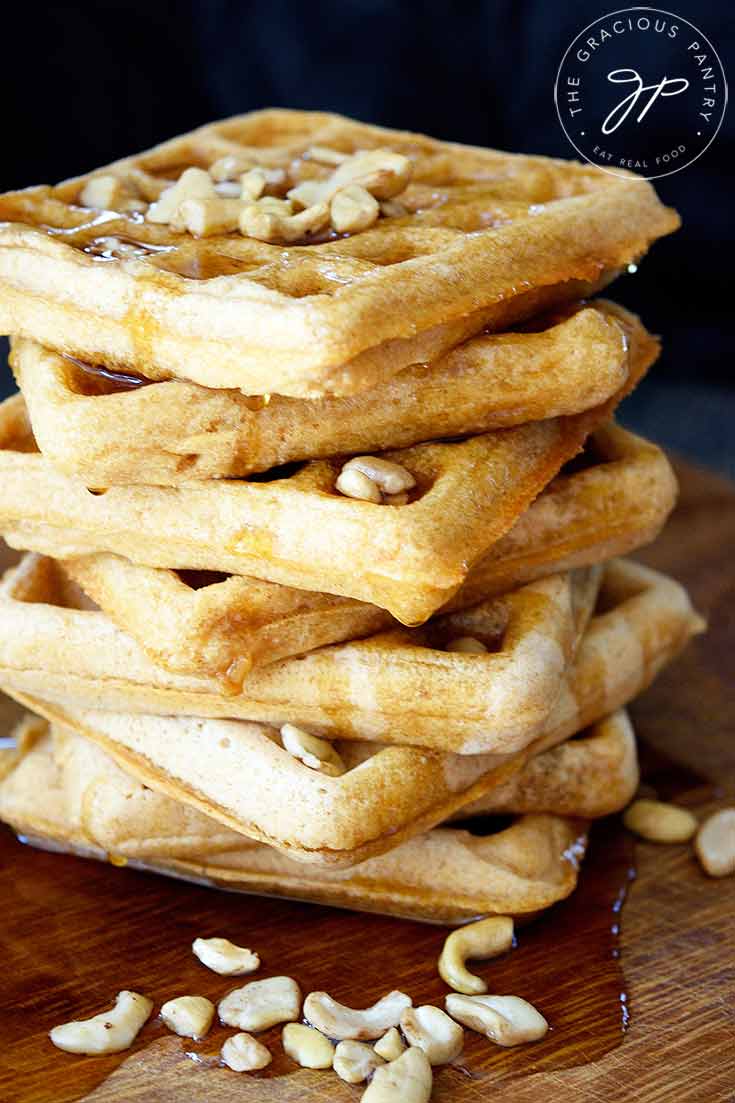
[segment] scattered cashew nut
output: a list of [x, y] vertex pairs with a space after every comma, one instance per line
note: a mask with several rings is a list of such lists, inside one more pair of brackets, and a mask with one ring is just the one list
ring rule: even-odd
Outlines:
[[397, 1026], [405, 1009], [411, 1006], [411, 998], [399, 991], [393, 991], [370, 1007], [363, 1010], [353, 1009], [339, 1003], [325, 992], [317, 991], [309, 994], [304, 1002], [303, 1013], [308, 1022], [329, 1037], [338, 1039], [371, 1040], [381, 1037], [390, 1027]]
[[698, 827], [698, 821], [692, 813], [681, 807], [655, 800], [641, 799], [634, 801], [626, 810], [623, 816], [624, 825], [631, 831], [648, 841], [673, 844], [686, 842], [694, 836]]
[[376, 483], [361, 471], [347, 468], [341, 471], [335, 483], [336, 490], [344, 496], [359, 500], [380, 504], [383, 499], [380, 489]]
[[409, 1046], [414, 1046], [423, 1050], [432, 1066], [450, 1063], [461, 1053], [464, 1042], [464, 1033], [461, 1027], [440, 1008], [430, 1005], [425, 1005], [415, 1008], [407, 1008], [401, 1016], [400, 1025]]
[[86, 1020], [72, 1021], [53, 1028], [48, 1036], [56, 1047], [67, 1052], [91, 1055], [98, 1055], [115, 1053], [129, 1048], [153, 1010], [153, 1001], [135, 992], [124, 990], [117, 994], [114, 1008], [94, 1016]]
[[513, 919], [507, 917], [493, 916], [454, 930], [446, 938], [438, 963], [439, 974], [450, 987], [461, 993], [475, 995], [487, 992], [488, 987], [484, 980], [467, 970], [465, 963], [468, 958], [486, 959], [498, 956], [512, 948], [514, 933]]
[[499, 1045], [508, 1047], [541, 1039], [548, 1032], [548, 1023], [532, 1004], [516, 996], [477, 995], [472, 996], [451, 993], [447, 996], [445, 1002], [447, 1011], [455, 1020], [480, 1033]]
[[335, 1050], [333, 1066], [336, 1073], [345, 1082], [354, 1084], [364, 1082], [379, 1067], [384, 1063], [383, 1059], [372, 1047], [365, 1043], [348, 1039], [339, 1042]]
[[423, 1050], [416, 1047], [411, 1047], [395, 1060], [376, 1069], [371, 1082], [361, 1097], [361, 1103], [428, 1103], [432, 1092], [433, 1078], [431, 1066]]
[[396, 1060], [404, 1051], [406, 1047], [403, 1042], [400, 1033], [397, 1028], [393, 1027], [388, 1030], [386, 1034], [375, 1043], [374, 1050], [378, 1055], [388, 1062]]
[[326, 1069], [331, 1068], [335, 1054], [335, 1048], [332, 1042], [319, 1031], [314, 1028], [301, 1023], [290, 1022], [283, 1028], [282, 1035], [283, 1048], [287, 1055], [303, 1067], [313, 1069]]
[[282, 1022], [296, 1021], [299, 1017], [302, 998], [299, 986], [291, 977], [277, 976], [251, 982], [234, 990], [222, 999], [218, 1005], [219, 1018], [223, 1024], [237, 1027], [244, 1031], [263, 1030]]
[[207, 998], [200, 996], [180, 996], [167, 1001], [162, 1007], [160, 1013], [161, 1019], [170, 1030], [178, 1035], [198, 1039], [202, 1038], [208, 1033], [214, 1016], [215, 1008], [213, 1003]]
[[705, 872], [712, 877], [722, 877], [735, 873], [735, 808], [725, 808], [708, 817], [699, 828], [694, 845], [695, 852]]
[[341, 757], [330, 742], [314, 736], [293, 724], [287, 723], [281, 727], [280, 732], [283, 746], [292, 755], [311, 768], [333, 777], [340, 776], [345, 773], [346, 767]]
[[200, 938], [195, 939], [192, 945], [193, 952], [203, 965], [220, 975], [231, 976], [245, 975], [257, 970], [260, 965], [260, 957], [249, 949], [235, 945], [226, 938], [213, 937], [208, 939]]
[[272, 1057], [267, 1047], [247, 1033], [234, 1034], [224, 1042], [220, 1052], [223, 1063], [232, 1070], [236, 1072], [255, 1071], [263, 1068], [270, 1064]]

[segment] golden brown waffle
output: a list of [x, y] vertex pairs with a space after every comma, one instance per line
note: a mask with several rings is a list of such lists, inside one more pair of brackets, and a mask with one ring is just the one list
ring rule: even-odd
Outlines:
[[347, 742], [336, 744], [348, 770], [341, 777], [328, 777], [307, 767], [280, 746], [276, 730], [251, 723], [186, 717], [130, 715], [130, 698], [97, 684], [105, 699], [101, 706], [118, 712], [88, 711], [80, 704], [88, 690], [76, 675], [4, 668], [0, 674], [0, 686], [33, 711], [74, 730], [103, 747], [123, 769], [158, 792], [185, 803], [238, 832], [274, 846], [296, 860], [345, 867], [385, 851], [430, 828], [498, 787], [531, 757], [556, 745], [627, 703], [640, 692], [703, 626], [682, 588], [673, 580], [627, 561], [616, 561], [607, 567], [598, 614], [589, 625], [544, 732], [524, 754], [515, 757], [438, 755], [407, 747], [379, 747]]
[[[455, 593], [473, 565], [507, 530], [607, 414], [614, 401], [580, 414], [497, 431], [454, 443], [430, 443], [383, 455], [403, 465], [417, 481], [406, 505], [376, 504], [343, 496], [334, 487], [342, 466], [340, 461], [312, 461], [290, 474], [279, 472], [269, 481], [208, 480], [176, 488], [141, 486], [113, 487], [101, 493], [90, 492], [78, 481], [61, 474], [36, 451], [21, 395], [17, 395], [0, 405], [0, 529], [10, 544], [38, 549], [49, 532], [58, 536], [57, 558], [108, 550], [148, 566], [201, 569], [248, 575], [302, 589], [340, 594], [384, 607], [404, 623], [420, 624]], [[637, 376], [646, 368], [643, 360], [630, 370]]]
[[[243, 718], [277, 724], [293, 722], [336, 737], [417, 745], [464, 754], [517, 752], [534, 739], [552, 708], [579, 636], [577, 620], [593, 608], [599, 579], [594, 568], [541, 580], [465, 611], [438, 618], [418, 630], [396, 629], [363, 640], [327, 647], [253, 671], [238, 694], [229, 693], [218, 678], [172, 674], [154, 665], [135, 641], [115, 628], [103, 613], [80, 608], [55, 561], [30, 554], [2, 580], [0, 594], [0, 671], [46, 671], [51, 678], [73, 671], [87, 705], [106, 707], [109, 695], [130, 701], [130, 711]], [[452, 640], [470, 636], [486, 644], [487, 654], [467, 654], [447, 649]]]
[[[121, 858], [194, 858], [203, 860], [215, 853], [261, 847], [200, 812], [149, 788], [119, 767], [100, 746], [68, 729], [52, 726], [55, 758], [62, 772], [67, 816], [87, 842]], [[524, 767], [471, 808], [461, 810], [459, 816], [494, 813], [546, 813], [591, 819], [615, 812], [627, 805], [637, 788], [639, 776], [634, 732], [624, 709], [590, 727], [578, 737], [530, 760]]]
[[246, 394], [278, 393], [305, 396], [359, 392], [411, 364], [429, 361], [487, 325], [496, 331], [551, 305], [579, 297], [643, 254], [655, 239], [678, 228], [678, 216], [661, 205], [649, 183], [573, 163], [499, 153], [371, 126], [329, 114], [270, 110], [215, 123], [97, 172], [130, 182], [144, 200], [156, 199], [187, 167], [207, 168], [224, 155], [244, 156], [264, 166], [288, 169], [289, 177], [326, 174], [307, 154], [316, 145], [347, 153], [383, 147], [411, 158], [414, 179], [400, 198], [404, 213], [384, 218], [360, 233], [303, 246], [270, 245], [234, 234], [202, 240], [147, 221], [140, 213], [114, 214], [78, 206], [88, 177], [7, 194], [0, 201], [0, 329], [110, 367], [128, 366], [151, 378], [183, 377], [209, 387], [239, 388]]
[[[488, 913], [528, 918], [570, 894], [575, 886], [586, 846], [585, 822], [541, 814], [523, 816], [503, 831], [483, 836], [455, 828], [438, 828], [403, 844], [390, 854], [374, 858], [349, 871], [304, 866], [264, 845], [243, 840], [239, 850], [187, 861], [155, 856], [126, 862], [132, 866], [235, 891], [281, 896], [354, 909], [445, 923], [462, 922]], [[0, 814], [26, 842], [48, 849], [106, 861], [106, 851], [90, 843], [67, 812], [62, 771], [55, 761], [51, 739], [48, 735], [34, 745], [0, 786]]]
[[593, 819], [611, 814], [626, 806], [633, 797], [639, 785], [639, 772], [634, 731], [625, 709], [621, 709], [590, 727], [576, 737], [529, 760], [524, 768], [477, 801], [461, 809], [457, 816], [463, 818], [499, 812], [514, 813], [544, 812]]
[[66, 474], [77, 476], [92, 487], [140, 483], [170, 485], [202, 478], [244, 476], [292, 461], [401, 448], [432, 439], [463, 436], [574, 413], [602, 404], [627, 381], [630, 345], [656, 347], [635, 316], [602, 301], [595, 306], [581, 307], [564, 319], [550, 319], [540, 331], [477, 336], [434, 363], [408, 367], [386, 383], [352, 397], [302, 400], [275, 395], [267, 402], [232, 391], [214, 391], [181, 380], [138, 385], [112, 380], [31, 341], [13, 341], [11, 363], [27, 404], [34, 434], [42, 453]]
[[[240, 576], [224, 577], [143, 567], [111, 554], [95, 554], [65, 561], [65, 570], [117, 625], [136, 639], [154, 662], [174, 672], [225, 675], [234, 688], [251, 668], [343, 640], [362, 637], [395, 625], [385, 610], [344, 598], [302, 591]], [[476, 564], [449, 606], [457, 610], [554, 572], [555, 565], [584, 566], [628, 552], [654, 539], [673, 505], [676, 488], [673, 472], [660, 449], [612, 424], [594, 433], [570, 473], [559, 475], [490, 552]]]

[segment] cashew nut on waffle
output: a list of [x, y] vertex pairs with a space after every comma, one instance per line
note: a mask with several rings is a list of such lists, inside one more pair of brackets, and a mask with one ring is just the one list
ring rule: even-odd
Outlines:
[[[588, 434], [606, 420], [623, 394], [620, 390], [611, 400], [583, 413], [491, 432], [461, 441], [421, 444], [380, 457], [406, 470], [414, 482], [402, 504], [362, 501], [342, 494], [337, 484], [344, 464], [338, 460], [314, 460], [293, 471], [275, 471], [268, 480], [203, 480], [178, 488], [135, 486], [87, 489], [77, 480], [62, 475], [36, 451], [21, 395], [0, 405], [0, 525], [9, 543], [51, 552], [60, 558], [110, 550], [144, 565], [169, 568], [196, 568], [246, 574], [302, 589], [340, 594], [384, 607], [405, 623], [419, 624], [457, 592], [473, 566], [502, 537], [565, 463], [580, 451]], [[646, 359], [638, 360], [622, 391], [628, 392], [646, 369]], [[335, 547], [350, 548], [350, 556], [334, 556]]]
[[[134, 637], [155, 663], [175, 672], [222, 675], [234, 689], [252, 668], [345, 639], [358, 638], [395, 625], [390, 615], [376, 607], [325, 594], [316, 594], [244, 577], [173, 571], [137, 566], [120, 557], [104, 553], [65, 560], [64, 570], [119, 627]], [[675, 479], [661, 450], [612, 424], [592, 435], [573, 473], [559, 475], [491, 551], [477, 563], [449, 606], [457, 610], [554, 571], [556, 565], [581, 566], [626, 552], [654, 538], [674, 502]]]
[[[482, 914], [531, 916], [569, 895], [575, 887], [586, 844], [585, 821], [546, 814], [528, 814], [498, 833], [481, 837], [456, 828], [436, 828], [405, 843], [392, 852], [370, 860], [351, 870], [319, 869], [290, 860], [268, 846], [242, 839], [239, 851], [187, 860], [154, 856], [129, 860], [127, 865], [230, 890], [288, 897], [358, 910], [439, 922], [460, 923]], [[52, 740], [42, 736], [0, 785], [0, 816], [26, 841], [104, 861], [111, 853], [92, 843], [66, 813], [63, 770], [55, 760]], [[226, 1022], [243, 1030], [264, 1029], [259, 990], [250, 983], [239, 988], [220, 1012]], [[285, 978], [268, 978], [283, 983], [284, 997], [278, 1001], [279, 1015], [298, 1018], [298, 992]], [[388, 1028], [381, 1017], [371, 1037], [380, 1037]], [[404, 1004], [397, 1007], [396, 1022], [404, 1010]], [[313, 1019], [304, 1009], [313, 1026], [323, 1021]], [[368, 1037], [348, 1032], [344, 1037]]]
[[371, 453], [410, 446], [431, 439], [461, 436], [579, 412], [602, 404], [626, 383], [630, 361], [637, 362], [643, 349], [651, 359], [657, 347], [635, 316], [603, 300], [543, 320], [540, 330], [476, 336], [432, 363], [409, 366], [390, 380], [356, 396], [301, 400], [275, 395], [251, 398], [233, 390], [212, 390], [179, 380], [155, 383], [134, 374], [117, 374], [97, 370], [25, 339], [13, 340], [11, 363], [27, 403], [34, 434], [42, 453], [66, 474], [78, 476], [91, 487], [141, 483], [171, 485], [203, 478], [244, 476], [290, 462], [330, 456]]
[[[0, 328], [88, 361], [140, 371], [150, 379], [185, 378], [208, 387], [309, 397], [360, 392], [410, 365], [431, 361], [486, 326], [497, 331], [542, 310], [588, 294], [644, 253], [655, 239], [678, 228], [678, 216], [661, 205], [649, 183], [568, 162], [498, 153], [362, 124], [335, 115], [277, 110], [257, 112], [212, 124], [146, 152], [53, 187], [36, 187], [0, 196]], [[337, 164], [311, 156], [315, 146], [346, 157]]]
[[[218, 823], [282, 850], [288, 857], [327, 866], [348, 866], [389, 849], [438, 823], [495, 789], [535, 754], [555, 746], [633, 699], [703, 626], [678, 583], [638, 565], [621, 561], [606, 567], [600, 613], [590, 623], [542, 735], [520, 757], [429, 755], [417, 748], [343, 743], [337, 745], [348, 770], [339, 777], [326, 777], [304, 765], [281, 746], [277, 731], [245, 722], [85, 711], [68, 693], [79, 694], [81, 680], [66, 672], [60, 677], [44, 671], [11, 670], [5, 656], [0, 668], [0, 686], [37, 712], [76, 730], [101, 746], [138, 781], [214, 818]], [[248, 777], [248, 784], [232, 789], [232, 776]], [[207, 751], [207, 771], [199, 769], [203, 746]], [[110, 697], [104, 707], [114, 708]]]
[[[595, 567], [544, 579], [462, 612], [447, 614], [416, 630], [397, 629], [357, 641], [323, 649], [251, 672], [239, 695], [225, 692], [219, 679], [171, 674], [154, 665], [132, 639], [116, 629], [104, 615], [73, 601], [73, 591], [54, 561], [30, 554], [0, 584], [0, 635], [0, 678], [13, 678], [2, 669], [22, 666], [26, 686], [32, 668], [49, 673], [43, 693], [47, 698], [54, 675], [67, 680], [73, 701], [93, 707], [117, 708], [124, 694], [128, 711], [240, 718], [306, 729], [305, 738], [317, 735], [417, 745], [469, 755], [486, 752], [511, 754], [528, 745], [542, 728], [558, 696], [579, 635], [578, 616], [590, 612], [600, 575]], [[478, 636], [489, 650], [480, 655], [447, 650], [457, 636]], [[333, 758], [331, 773], [343, 772], [339, 758]]]

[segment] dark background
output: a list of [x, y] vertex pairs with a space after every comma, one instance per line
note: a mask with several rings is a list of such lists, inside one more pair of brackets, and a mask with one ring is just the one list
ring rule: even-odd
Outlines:
[[[305, 4], [278, 0], [159, 3], [140, 0], [119, 0], [101, 4], [12, 5], [3, 12], [4, 55], [0, 75], [5, 154], [0, 169], [0, 190], [42, 182], [56, 182], [219, 117], [269, 105], [335, 110], [384, 125], [423, 131], [439, 137], [519, 151], [572, 157], [554, 110], [553, 83], [560, 60], [570, 42], [589, 22], [619, 6], [615, 1], [555, 4], [543, 0], [451, 3], [370, 2], [363, 0]], [[728, 111], [716, 142], [694, 165], [655, 184], [663, 200], [681, 211], [685, 229], [655, 246], [636, 274], [615, 284], [614, 296], [640, 313], [649, 327], [665, 339], [663, 359], [626, 405], [622, 420], [672, 448], [735, 475], [735, 391], [731, 374], [732, 340], [730, 273], [733, 262], [733, 110]], [[718, 50], [727, 74], [735, 38], [733, 2], [671, 0], [676, 14], [693, 22]], [[12, 387], [5, 368], [1, 371], [6, 390]]]

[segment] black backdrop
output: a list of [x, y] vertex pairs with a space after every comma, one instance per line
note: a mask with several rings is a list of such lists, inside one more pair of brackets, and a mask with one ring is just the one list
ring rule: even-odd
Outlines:
[[[184, 0], [176, 4], [139, 0], [113, 0], [109, 3], [14, 5], [3, 12], [3, 59], [0, 76], [4, 129], [0, 189], [53, 181], [81, 172], [212, 119], [266, 105], [332, 109], [382, 124], [424, 131], [442, 137], [522, 151], [572, 156], [553, 108], [553, 82], [561, 57], [574, 36], [591, 20], [618, 7], [614, 0], [557, 4], [536, 0], [419, 3], [354, 0], [307, 4], [283, 0]], [[618, 282], [614, 295], [641, 313], [650, 328], [663, 335], [666, 349], [662, 362], [626, 408], [626, 419], [652, 435], [723, 469], [735, 468], [735, 397], [731, 377], [732, 331], [729, 285], [733, 253], [733, 115], [731, 109], [714, 145], [692, 166], [657, 183], [662, 198], [682, 211], [685, 229], [656, 246], [636, 275]], [[694, 22], [718, 49], [727, 73], [735, 39], [733, 2], [670, 0], [678, 14]]]

